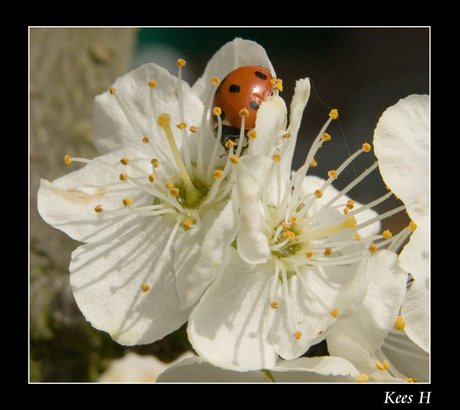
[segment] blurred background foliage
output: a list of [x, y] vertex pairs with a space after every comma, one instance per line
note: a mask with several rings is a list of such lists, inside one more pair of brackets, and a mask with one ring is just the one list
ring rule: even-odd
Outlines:
[[[92, 143], [92, 105], [94, 97], [108, 88], [120, 75], [145, 62], [154, 62], [165, 67], [173, 74], [177, 73], [176, 60], [182, 58], [187, 60], [183, 78], [191, 84], [201, 76], [207, 62], [222, 45], [236, 37], [254, 40], [265, 48], [279, 78], [283, 79], [284, 90], [281, 94], [289, 107], [297, 78], [311, 77], [314, 89], [305, 113], [298, 138], [293, 168], [298, 168], [303, 162], [312, 140], [326, 120], [330, 108], [338, 108], [340, 121], [332, 123], [328, 131], [334, 138], [319, 152], [314, 173], [323, 177], [365, 142], [372, 142], [374, 128], [384, 110], [409, 94], [429, 94], [430, 32], [428, 28], [131, 28], [37, 28], [29, 28], [30, 48], [30, 265], [29, 320], [30, 382], [74, 382], [95, 381], [113, 359], [123, 357], [128, 351], [157, 357], [164, 362], [171, 362], [190, 348], [184, 326], [162, 340], [147, 346], [127, 347], [116, 344], [106, 333], [93, 329], [80, 313], [74, 301], [70, 287], [68, 269], [71, 253], [79, 244], [45, 223], [36, 211], [36, 197], [40, 178], [53, 180], [71, 171], [63, 162], [64, 155], [92, 158], [98, 155]], [[363, 188], [355, 187], [350, 196], [365, 203], [386, 192], [378, 173], [374, 173]], [[338, 187], [345, 186], [355, 174], [359, 174], [376, 159], [371, 156], [358, 163], [336, 183]], [[396, 232], [409, 222], [403, 212], [399, 217], [386, 221], [384, 227]], [[398, 204], [395, 200], [381, 206], [381, 211]], [[314, 354], [324, 354], [324, 347], [315, 349]]]

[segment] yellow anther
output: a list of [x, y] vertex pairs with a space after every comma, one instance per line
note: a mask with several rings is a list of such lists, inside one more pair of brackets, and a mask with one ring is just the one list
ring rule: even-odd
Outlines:
[[68, 155], [67, 154], [64, 158], [64, 162], [67, 164], [70, 164], [72, 161], [70, 156]]
[[287, 238], [291, 239], [295, 238], [295, 233], [291, 231], [286, 231], [285, 233], [284, 231], [283, 237], [287, 239]]
[[217, 77], [212, 77], [211, 79], [211, 83], [215, 85], [219, 84], [220, 81], [219, 80]]
[[279, 304], [278, 300], [273, 300], [270, 305], [272, 307], [270, 308], [277, 309], [279, 305]]
[[369, 246], [369, 250], [371, 253], [376, 252], [378, 248], [377, 247], [375, 244], [370, 244]]
[[372, 148], [370, 144], [366, 143], [365, 142], [362, 146], [362, 148], [364, 152], [368, 152], [371, 151]]
[[361, 241], [361, 237], [358, 233], [358, 235], [354, 235], [352, 238], [358, 241]]
[[354, 208], [355, 202], [356, 201], [354, 201], [350, 199], [350, 200], [347, 201], [347, 208], [351, 209], [350, 210]]
[[291, 216], [290, 219], [291, 225], [297, 225], [297, 218], [293, 216]]
[[330, 141], [331, 139], [331, 137], [328, 133], [324, 133], [322, 136], [322, 140], [325, 141]]
[[282, 138], [285, 139], [289, 139], [291, 137], [291, 133], [290, 132], [286, 132], [288, 133], [284, 134]]
[[198, 127], [193, 125], [191, 127], [190, 125], [190, 130], [192, 133], [196, 133], [198, 129]]
[[294, 334], [294, 335], [298, 341], [301, 337], [302, 335], [302, 332], [298, 331], [297, 330]]
[[182, 67], [186, 65], [186, 61], [182, 59], [178, 59], [176, 63], [178, 67]]
[[282, 224], [283, 230], [287, 231], [291, 229], [291, 225], [287, 223], [284, 220]]
[[412, 221], [410, 221], [409, 226], [408, 226], [410, 231], [415, 231], [417, 227], [417, 225]]
[[325, 247], [324, 255], [326, 256], [330, 256], [332, 253], [332, 249], [328, 247], [326, 249]]
[[308, 250], [303, 253], [305, 254], [307, 258], [310, 258], [314, 255], [313, 254], [312, 250]]
[[369, 380], [369, 376], [367, 374], [363, 373], [362, 372], [358, 378], [353, 381], [356, 382], [368, 382]]
[[248, 117], [249, 115], [249, 111], [245, 108], [243, 108], [239, 113], [240, 117], [244, 117], [242, 116]]
[[215, 170], [214, 169], [213, 174], [216, 179], [221, 179], [223, 176], [223, 171], [221, 170]]
[[217, 116], [221, 115], [222, 113], [222, 111], [220, 107], [214, 107], [213, 110], [213, 114]]
[[337, 308], [333, 310], [328, 313], [335, 318], [337, 318], [339, 316], [339, 312]]
[[112, 87], [110, 87], [109, 90], [111, 94], [112, 96], [116, 90], [116, 88]]
[[179, 195], [179, 189], [175, 188], [171, 188], [169, 192], [171, 196], [175, 197]]
[[171, 120], [170, 115], [166, 113], [164, 113], [160, 115], [158, 119], [158, 125], [162, 127], [164, 127], [170, 124]]
[[248, 139], [254, 140], [257, 136], [257, 132], [255, 130], [251, 130], [247, 132], [247, 135]]
[[103, 211], [103, 209], [101, 205], [97, 205], [94, 209], [96, 213], [97, 212], [98, 213]]
[[126, 174], [121, 173], [119, 176], [119, 179], [122, 181], [127, 181], [128, 179], [128, 175]]
[[230, 149], [231, 146], [236, 146], [237, 144], [233, 141], [229, 139], [229, 140], [226, 141], [225, 146], [228, 149]]
[[270, 81], [272, 85], [272, 89], [275, 90], [283, 91], [282, 79], [273, 79]]
[[237, 164], [239, 162], [240, 158], [236, 155], [234, 153], [230, 159], [230, 160], [233, 164]]
[[151, 164], [156, 168], [160, 165], [160, 163], [158, 159], [155, 158], [151, 160]]
[[186, 229], [190, 229], [192, 224], [192, 220], [190, 219], [188, 219], [184, 221], [183, 224], [184, 228]]
[[336, 171], [334, 170], [332, 170], [328, 172], [328, 176], [332, 178], [337, 179], [338, 175]]
[[167, 189], [171, 189], [174, 188], [174, 183], [172, 182], [168, 182], [167, 184], [166, 182], [166, 187]]
[[281, 156], [277, 154], [274, 154], [273, 156], [273, 160], [276, 162], [280, 162], [281, 158]]
[[353, 216], [347, 216], [347, 218], [345, 222], [346, 227], [352, 230], [356, 229], [357, 225], [357, 221], [355, 217]]
[[396, 320], [395, 326], [394, 326], [396, 330], [401, 330], [405, 328], [406, 323], [404, 319], [400, 316], [398, 316]]
[[142, 290], [143, 292], [147, 292], [150, 288], [151, 287], [147, 284], [145, 282], [142, 286]]
[[404, 380], [410, 383], [414, 383], [418, 382], [418, 379], [416, 378], [404, 378]]
[[145, 144], [149, 143], [149, 138], [147, 137], [145, 137], [142, 139], [143, 143], [147, 143]]
[[329, 115], [333, 120], [334, 118], [334, 120], [338, 118], [338, 110], [336, 109], [334, 109], [330, 111]]
[[187, 126], [185, 122], [180, 122], [182, 123], [177, 124], [177, 128], [181, 129], [185, 129], [186, 127]]
[[126, 164], [127, 166], [129, 162], [129, 158], [125, 157], [124, 157], [120, 160], [121, 164], [122, 164], [126, 166]]
[[156, 178], [155, 174], [151, 173], [148, 178], [150, 182], [154, 183], [152, 182], [154, 182]]
[[311, 168], [312, 167], [316, 167], [318, 165], [315, 159], [313, 157], [310, 163]]
[[348, 214], [350, 209], [347, 207], [345, 207], [343, 211], [345, 213], [343, 214]]
[[376, 366], [379, 370], [384, 371], [384, 370], [388, 370], [390, 366], [390, 364], [388, 360], [384, 360], [383, 363], [379, 361], [376, 362]]
[[323, 194], [319, 189], [317, 189], [314, 194], [315, 194], [315, 197], [320, 198], [324, 195]]
[[155, 88], [157, 86], [157, 82], [153, 79], [151, 79], [148, 83], [149, 87], [151, 88]]
[[123, 200], [123, 205], [126, 206], [133, 204], [132, 203], [132, 199], [129, 197], [125, 198]]
[[388, 230], [385, 230], [382, 234], [385, 239], [388, 239], [392, 237], [392, 233]]

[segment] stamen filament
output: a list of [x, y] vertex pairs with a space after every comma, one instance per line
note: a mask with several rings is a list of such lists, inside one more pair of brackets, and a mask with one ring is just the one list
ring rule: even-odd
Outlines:
[[175, 139], [170, 126], [170, 116], [167, 114], [161, 114], [158, 120], [158, 124], [162, 127], [170, 145], [173, 156], [176, 163], [179, 168], [181, 174], [181, 178], [183, 179], [186, 191], [186, 201], [188, 205], [192, 207], [196, 205], [202, 197], [192, 184], [190, 177], [184, 164], [176, 144]]

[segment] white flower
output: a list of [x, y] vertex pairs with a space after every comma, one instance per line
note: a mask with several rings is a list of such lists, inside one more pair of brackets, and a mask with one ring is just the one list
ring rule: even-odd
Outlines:
[[[391, 196], [390, 192], [366, 205], [357, 204], [345, 195], [378, 166], [377, 162], [339, 192], [331, 184], [352, 161], [361, 154], [371, 149], [367, 143], [335, 170], [329, 171], [329, 180], [305, 176], [318, 150], [331, 137], [325, 132], [330, 121], [338, 116], [334, 109], [330, 117], [314, 142], [303, 166], [288, 179], [283, 173], [284, 149], [289, 149], [288, 140], [281, 134], [275, 144], [275, 153], [269, 148], [271, 158], [259, 152], [256, 156], [260, 162], [254, 172], [249, 171], [256, 161], [254, 157], [241, 159], [231, 200], [219, 216], [238, 221], [239, 230], [234, 249], [229, 247], [229, 263], [224, 271], [208, 289], [190, 316], [188, 327], [189, 339], [199, 355], [215, 365], [228, 369], [243, 371], [273, 368], [279, 356], [288, 360], [298, 358], [311, 346], [322, 341], [333, 328], [351, 330], [367, 350], [372, 351], [381, 346], [384, 338], [395, 323], [406, 291], [407, 273], [399, 268], [396, 256], [392, 251], [376, 251], [380, 248], [397, 243], [403, 233], [393, 236], [388, 232], [378, 234], [380, 220], [406, 209], [402, 206], [378, 216], [371, 208]], [[265, 169], [263, 178], [259, 173], [259, 185], [254, 174]], [[286, 162], [290, 164], [291, 158], [288, 150]], [[209, 236], [219, 236], [210, 230]]]
[[429, 205], [430, 178], [429, 169], [429, 97], [425, 95], [413, 95], [401, 100], [384, 112], [376, 128], [374, 136], [375, 152], [379, 160], [379, 168], [385, 182], [394, 193], [404, 202], [409, 216], [413, 222], [410, 229], [415, 230], [411, 235], [409, 243], [403, 249], [399, 258], [402, 267], [410, 273], [414, 279], [408, 292], [407, 298], [400, 313], [405, 322], [405, 330], [408, 336], [424, 350], [429, 352], [429, 218], [430, 214]]
[[259, 64], [274, 72], [263, 48], [254, 42], [237, 39], [221, 48], [207, 67], [204, 75], [192, 88], [180, 79], [184, 60], [178, 60], [179, 74], [177, 78], [154, 64], [145, 64], [118, 79], [110, 90], [96, 97], [94, 108], [95, 144], [101, 156], [91, 160], [66, 157], [65, 162], [84, 162], [86, 166], [52, 182], [42, 180], [38, 195], [38, 210], [45, 221], [85, 244], [73, 252], [70, 268], [70, 278], [74, 295], [80, 309], [93, 326], [107, 332], [119, 343], [129, 345], [150, 343], [175, 330], [187, 320], [193, 304], [205, 288], [194, 289], [192, 294], [184, 293], [190, 287], [181, 285], [181, 280], [189, 275], [193, 278], [193, 268], [200, 256], [205, 255], [199, 268], [207, 270], [210, 282], [226, 264], [224, 259], [209, 267], [205, 261], [221, 250], [215, 248], [231, 245], [224, 238], [211, 246], [203, 243], [219, 212], [228, 200], [234, 180], [233, 169], [239, 158], [233, 154], [233, 146], [226, 156], [219, 138], [215, 138], [209, 126], [209, 110], [212, 94], [217, 83], [213, 77], [222, 76], [241, 65]]

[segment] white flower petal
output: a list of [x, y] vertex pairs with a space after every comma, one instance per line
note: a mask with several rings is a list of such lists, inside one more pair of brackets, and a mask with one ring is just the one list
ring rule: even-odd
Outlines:
[[374, 135], [374, 145], [375, 153], [379, 160], [379, 168], [385, 182], [395, 194], [403, 201], [410, 217], [417, 225], [428, 219], [429, 213], [429, 97], [425, 95], [411, 95], [386, 110], [378, 122]]
[[396, 254], [387, 250], [382, 250], [372, 255], [369, 261], [368, 272], [370, 278], [365, 297], [362, 303], [356, 307], [354, 314], [342, 319], [338, 321], [336, 328], [340, 330], [351, 338], [362, 347], [369, 352], [373, 352], [381, 346], [387, 334], [394, 326], [401, 305], [406, 294], [407, 272], [400, 268]]
[[429, 310], [429, 282], [427, 277], [425, 280], [415, 278], [413, 283], [407, 294], [407, 297], [401, 309], [401, 315], [406, 323], [404, 330], [410, 339], [428, 353], [430, 349], [429, 344], [430, 329]]
[[[132, 214], [115, 216], [105, 212], [95, 213], [95, 207], [101, 205], [106, 210], [123, 208], [122, 200], [127, 197], [133, 198], [133, 204], [140, 206], [151, 205], [151, 197], [138, 188], [119, 179], [119, 173], [124, 172], [124, 166], [120, 163], [120, 159], [128, 154], [136, 165], [146, 170], [151, 169], [150, 163], [139, 151], [132, 149], [126, 149], [99, 157], [93, 160], [83, 168], [50, 182], [42, 179], [37, 199], [38, 210], [42, 218], [52, 226], [63, 231], [73, 239], [83, 242], [92, 242], [101, 241], [110, 242], [115, 240], [121, 235], [128, 232], [140, 223], [142, 217]], [[131, 176], [138, 175], [137, 171], [132, 171]]]
[[391, 376], [388, 372], [379, 370], [376, 365], [377, 360], [373, 359], [370, 354], [357, 343], [344, 334], [333, 328], [327, 339], [329, 353], [333, 356], [343, 357], [358, 369], [360, 373], [364, 373], [368, 375], [372, 381], [383, 382], [396, 382], [401, 381]]
[[[270, 377], [267, 376], [265, 371], [251, 371], [241, 372], [229, 370], [217, 367], [199, 357], [184, 360], [168, 368], [158, 377], [157, 382], [234, 382], [238, 383], [247, 382], [251, 383], [272, 382], [339, 382], [352, 381], [358, 377], [359, 373], [353, 365], [344, 359], [337, 357], [326, 357], [302, 358], [291, 361], [279, 361], [277, 365], [269, 369]], [[269, 380], [271, 376], [274, 380]]]
[[261, 223], [260, 204], [259, 200], [260, 186], [254, 177], [243, 164], [239, 164], [237, 171], [237, 175], [235, 188], [238, 195], [238, 201], [240, 207], [238, 221], [239, 232], [237, 238], [237, 245], [238, 253], [244, 261], [252, 264], [265, 263], [270, 255], [270, 251], [267, 237], [261, 231]]
[[[112, 244], [97, 243], [80, 246], [72, 255], [72, 261], [69, 268], [71, 284], [76, 301], [84, 316], [96, 328], [107, 332], [120, 344], [128, 345], [152, 343], [177, 329], [187, 320], [190, 310], [179, 310], [180, 301], [176, 288], [176, 284], [172, 266], [172, 259], [169, 253], [163, 254], [164, 247], [173, 229], [174, 223], [167, 218], [154, 218]], [[142, 286], [148, 284], [148, 289]]]
[[196, 352], [207, 360], [220, 367], [242, 371], [253, 370], [272, 367], [276, 364], [277, 355], [273, 349], [268, 334], [266, 316], [270, 283], [273, 273], [269, 267], [257, 265], [253, 268], [239, 259], [235, 251], [231, 248], [230, 262], [226, 269], [207, 290], [190, 316], [188, 328], [189, 339]]
[[230, 247], [237, 233], [237, 227], [233, 207], [233, 202], [230, 200], [216, 218], [216, 212], [209, 212], [205, 214], [206, 219], [202, 220], [202, 229], [192, 229], [182, 234], [180, 238], [175, 242], [175, 268], [178, 292], [181, 298], [181, 308], [186, 308], [195, 303], [205, 290], [225, 268], [229, 257]]
[[194, 84], [192, 89], [199, 98], [204, 101], [207, 97], [211, 85], [210, 81], [212, 77], [217, 77], [221, 82], [227, 74], [239, 67], [246, 65], [260, 65], [272, 73], [273, 77], [276, 75], [272, 65], [263, 47], [253, 41], [236, 38], [232, 41], [227, 43], [219, 49], [209, 61], [202, 77]]
[[[304, 357], [293, 360], [283, 361], [279, 361], [275, 367], [271, 371], [275, 374], [278, 372], [292, 373], [289, 376], [289, 380], [294, 381], [294, 377], [297, 376], [298, 381], [308, 381], [305, 379], [312, 379], [310, 381], [351, 381], [360, 375], [358, 371], [350, 362], [341, 357], [325, 356], [323, 357]], [[278, 374], [274, 377], [276, 381], [284, 381]], [[329, 377], [331, 376], [346, 376], [343, 378]]]
[[[164, 112], [171, 115], [171, 124], [180, 124], [177, 93], [178, 79], [170, 74], [167, 70], [152, 63], [148, 63], [140, 66], [116, 80], [113, 86], [142, 134], [142, 136], [137, 135], [118, 104], [114, 95], [107, 91], [95, 98], [93, 110], [94, 124], [94, 143], [99, 152], [103, 154], [122, 148], [139, 144], [144, 136], [148, 136], [153, 144], [164, 144], [163, 131], [157, 127], [157, 117]], [[182, 81], [182, 88], [185, 111], [185, 123], [192, 125], [200, 125], [203, 108], [202, 102], [192, 91], [190, 87], [186, 82]], [[150, 103], [150, 88], [148, 83], [153, 78], [158, 84], [153, 90], [155, 106], [154, 114]], [[180, 149], [181, 143], [180, 138], [176, 143]]]
[[287, 112], [285, 102], [279, 95], [275, 94], [268, 98], [260, 107], [257, 112], [257, 116], [255, 129], [257, 133], [257, 137], [252, 142], [252, 153], [261, 153], [271, 158], [282, 146], [284, 141], [279, 137], [286, 133]]
[[311, 87], [309, 78], [297, 80], [294, 91], [294, 95], [290, 105], [289, 124], [287, 131], [290, 135], [287, 145], [282, 158], [281, 167], [282, 168], [281, 173], [284, 177], [288, 179], [290, 174], [292, 158], [296, 144], [297, 136], [300, 126], [304, 110], [309, 100]]
[[409, 339], [405, 331], [399, 331], [393, 330], [387, 337], [381, 349], [384, 354], [390, 362], [392, 367], [394, 366], [403, 376], [410, 378], [417, 378], [419, 382], [425, 382], [429, 381], [430, 369], [430, 357], [428, 353], [424, 351], [416, 344]]
[[336, 324], [337, 320], [331, 313], [336, 309], [340, 316], [346, 314], [347, 310], [360, 303], [362, 298], [362, 291], [366, 286], [367, 259], [362, 262], [348, 267], [344, 265], [326, 268], [320, 267], [303, 268], [299, 270], [303, 278], [302, 282], [297, 273], [287, 281], [287, 287], [289, 291], [289, 298], [287, 299], [283, 283], [279, 283], [275, 298], [278, 302], [278, 307], [269, 309], [268, 320], [270, 324], [270, 338], [275, 349], [281, 357], [287, 360], [295, 359], [307, 351], [309, 347], [320, 342], [327, 334], [332, 326]]
[[221, 382], [226, 383], [237, 382], [252, 382], [256, 383], [265, 382], [271, 382], [262, 371], [246, 372], [242, 372], [229, 370], [217, 367], [200, 357], [196, 357], [183, 360], [167, 369], [157, 377], [157, 382], [173, 383], [176, 382], [197, 382], [212, 383]]

